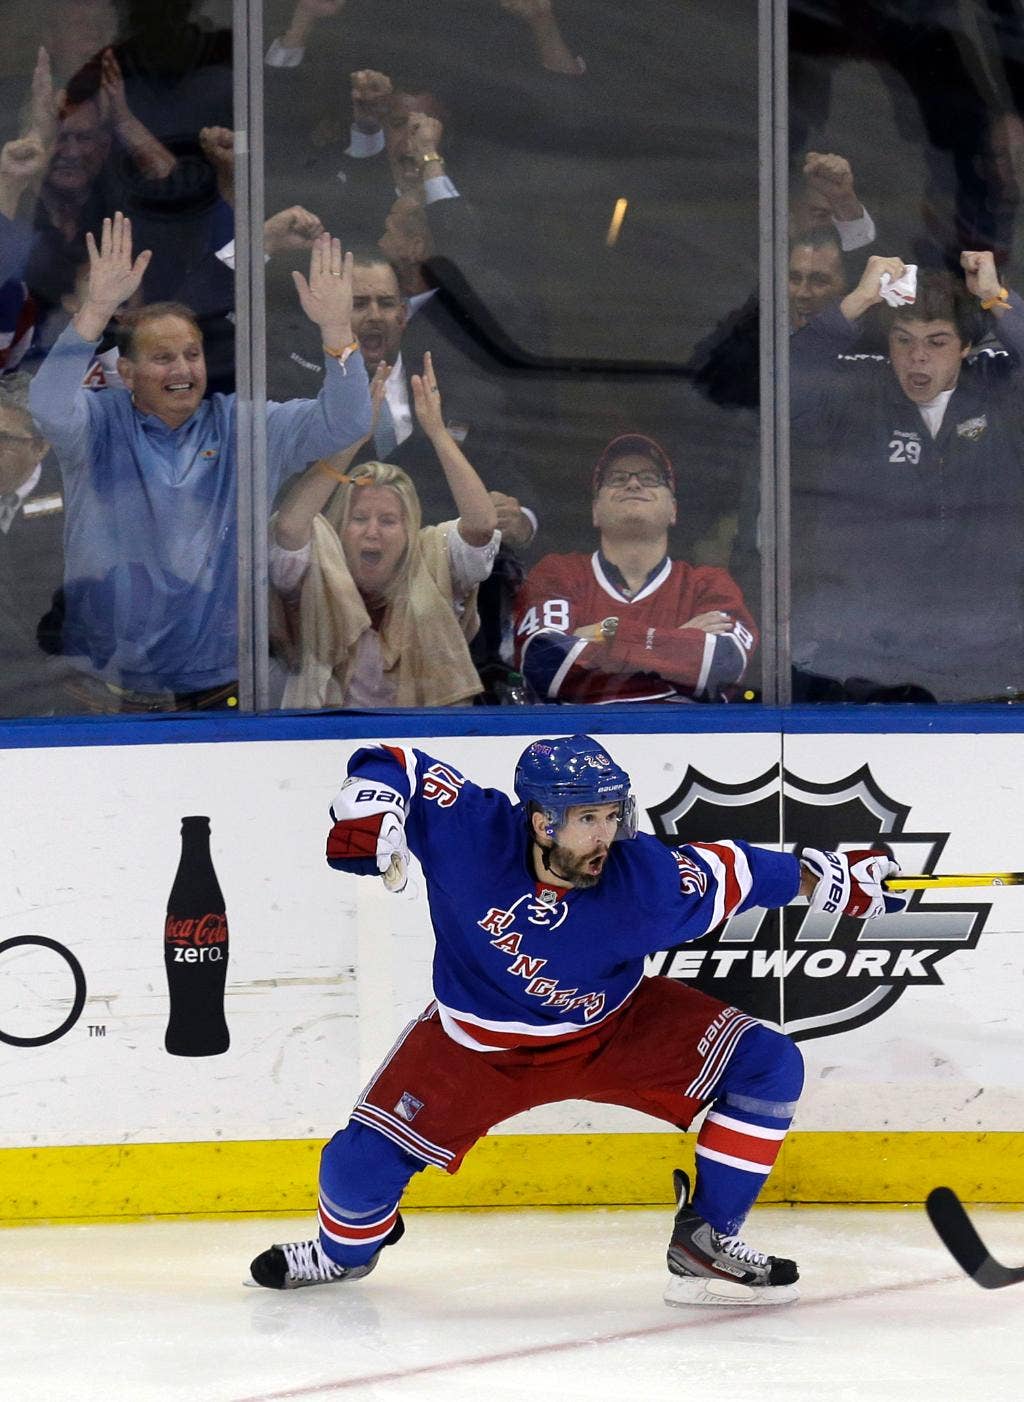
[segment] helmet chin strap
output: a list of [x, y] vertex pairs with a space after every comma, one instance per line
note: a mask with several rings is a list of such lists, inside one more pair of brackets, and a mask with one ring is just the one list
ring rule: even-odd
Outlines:
[[555, 871], [550, 862], [549, 857], [556, 844], [553, 841], [550, 847], [543, 846], [535, 837], [534, 840], [536, 846], [541, 853], [541, 861], [544, 868], [559, 882], [564, 882], [567, 878], [563, 875]]

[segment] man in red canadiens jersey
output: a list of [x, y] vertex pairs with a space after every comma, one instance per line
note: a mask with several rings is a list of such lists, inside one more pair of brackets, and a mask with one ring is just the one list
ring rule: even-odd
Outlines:
[[654, 440], [638, 433], [615, 438], [604, 450], [593, 472], [593, 522], [601, 537], [594, 554], [546, 555], [529, 573], [518, 600], [515, 633], [517, 664], [538, 698], [547, 701], [593, 702], [665, 700], [717, 701], [727, 697], [741, 679], [757, 640], [757, 630], [738, 585], [723, 568], [694, 566], [668, 556], [668, 530], [676, 521], [675, 477], [670, 459]]
[[666, 977], [645, 977], [644, 956], [699, 937], [750, 907], [778, 908], [803, 895], [812, 910], [870, 919], [902, 905], [881, 884], [900, 869], [883, 851], [779, 853], [738, 841], [695, 842], [673, 848], [636, 829], [637, 810], [628, 775], [591, 736], [535, 740], [516, 764], [514, 802], [496, 789], [483, 789], [426, 753], [381, 744], [356, 750], [333, 808], [326, 858], [331, 868], [359, 875], [382, 875], [389, 890], [403, 889], [410, 853], [422, 864], [435, 943], [432, 1004], [404, 1032], [320, 1157], [318, 1237], [269, 1247], [250, 1263], [255, 1283], [274, 1290], [354, 1281], [373, 1270], [383, 1249], [404, 1235], [399, 1205], [409, 1180], [429, 1163], [454, 1174], [473, 1145], [498, 1123], [538, 1105], [572, 1099], [619, 1104], [684, 1129], [707, 1108], [697, 1140], [695, 1189], [681, 1169], [673, 1175], [677, 1204], [669, 1250], [665, 1303], [688, 1305], [777, 1304], [796, 1299], [796, 1264], [750, 1248], [738, 1235], [784, 1141], [803, 1084], [802, 1058], [793, 1041], [740, 1010]]

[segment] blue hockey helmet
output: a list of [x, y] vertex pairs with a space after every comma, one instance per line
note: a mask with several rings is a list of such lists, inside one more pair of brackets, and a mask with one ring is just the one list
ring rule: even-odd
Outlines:
[[552, 837], [565, 821], [568, 808], [579, 805], [615, 803], [620, 804], [620, 822], [616, 838], [633, 838], [637, 829], [637, 812], [629, 775], [617, 765], [597, 741], [586, 735], [537, 740], [520, 755], [515, 771], [514, 791], [523, 804], [533, 803], [544, 812], [548, 820], [548, 835]]

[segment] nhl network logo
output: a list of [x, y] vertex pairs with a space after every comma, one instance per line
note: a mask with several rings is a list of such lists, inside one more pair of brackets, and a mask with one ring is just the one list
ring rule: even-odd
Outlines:
[[[803, 904], [781, 911], [750, 910], [728, 920], [701, 939], [650, 957], [648, 971], [682, 980], [777, 1027], [781, 1025], [797, 1040], [828, 1036], [862, 1026], [893, 1007], [907, 987], [942, 984], [937, 965], [950, 954], [976, 946], [991, 906], [985, 903], [936, 903], [935, 892], [914, 892], [905, 911], [871, 922], [809, 912]], [[819, 785], [782, 771], [782, 812], [787, 850], [799, 844], [835, 849], [887, 845], [906, 872], [932, 873], [950, 835], [906, 830], [910, 809], [884, 794], [866, 765], [843, 779]], [[677, 792], [649, 812], [656, 834], [669, 845], [728, 836], [770, 846], [779, 842], [779, 765], [757, 778], [737, 786], [721, 783], [689, 768]]]

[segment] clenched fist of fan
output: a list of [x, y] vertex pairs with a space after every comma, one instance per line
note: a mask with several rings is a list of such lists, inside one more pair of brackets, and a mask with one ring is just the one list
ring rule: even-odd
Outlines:
[[379, 783], [352, 777], [345, 781], [331, 808], [333, 823], [327, 842], [327, 861], [333, 867], [358, 874], [368, 874], [368, 863], [371, 859], [389, 891], [401, 891], [407, 885], [409, 855], [404, 828], [405, 801], [400, 794]]
[[864, 849], [842, 853], [800, 846], [796, 853], [803, 866], [817, 881], [807, 899], [811, 910], [829, 914], [842, 914], [867, 920], [903, 909], [906, 901], [902, 898], [884, 891], [882, 883], [889, 878], [899, 875], [901, 868], [886, 852], [874, 849]]

